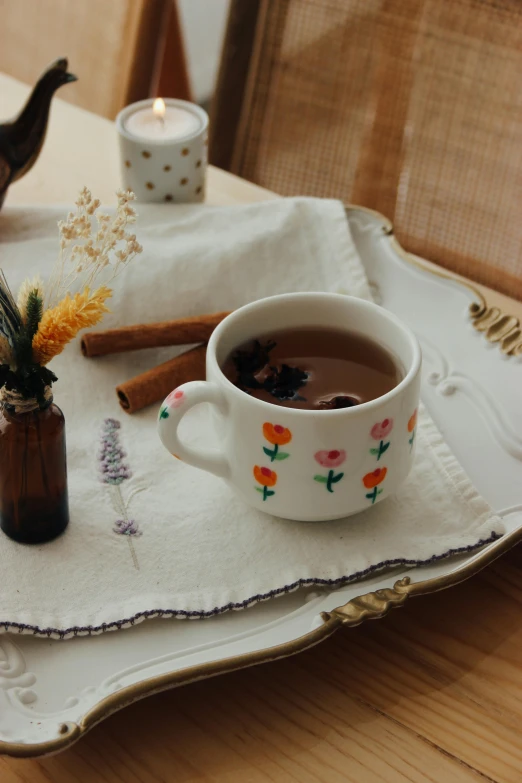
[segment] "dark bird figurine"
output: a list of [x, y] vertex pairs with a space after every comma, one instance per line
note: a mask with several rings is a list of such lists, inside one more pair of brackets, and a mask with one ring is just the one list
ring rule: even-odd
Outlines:
[[31, 169], [39, 155], [45, 139], [51, 99], [58, 88], [67, 83], [76, 81], [77, 77], [67, 71], [68, 62], [66, 58], [60, 58], [51, 64], [39, 79], [20, 114], [12, 121], [0, 125], [0, 209], [3, 203], [9, 185], [20, 178]]

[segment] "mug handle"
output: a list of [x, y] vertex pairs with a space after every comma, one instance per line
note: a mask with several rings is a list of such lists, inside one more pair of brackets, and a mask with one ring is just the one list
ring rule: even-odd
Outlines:
[[195, 449], [183, 443], [178, 436], [178, 427], [185, 414], [195, 405], [206, 402], [216, 405], [223, 414], [226, 410], [226, 401], [218, 386], [213, 383], [204, 381], [193, 381], [182, 385], [173, 390], [164, 401], [160, 409], [158, 420], [158, 428], [160, 439], [168, 451], [188, 464], [211, 473], [222, 478], [228, 478], [230, 474], [230, 464], [222, 452], [216, 449]]

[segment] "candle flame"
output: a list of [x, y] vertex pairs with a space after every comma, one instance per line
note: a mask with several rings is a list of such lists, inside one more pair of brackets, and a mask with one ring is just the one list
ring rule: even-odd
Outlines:
[[164, 100], [161, 98], [156, 98], [153, 103], [153, 112], [159, 119], [163, 119], [165, 114], [166, 109]]

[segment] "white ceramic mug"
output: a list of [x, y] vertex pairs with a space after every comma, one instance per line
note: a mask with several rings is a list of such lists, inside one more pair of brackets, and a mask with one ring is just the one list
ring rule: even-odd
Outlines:
[[[372, 303], [344, 295], [321, 293], [296, 293], [262, 299], [237, 310], [227, 317], [212, 334], [207, 351], [207, 381], [187, 383], [174, 390], [164, 401], [159, 413], [159, 435], [166, 449], [187, 463], [221, 477], [249, 504], [262, 511], [293, 520], [314, 521], [341, 518], [365, 509], [394, 493], [409, 474], [414, 456], [417, 406], [419, 401], [421, 349], [413, 333], [394, 315]], [[397, 386], [381, 397], [350, 408], [318, 411], [283, 407], [260, 400], [240, 390], [225, 377], [221, 368], [228, 355], [243, 342], [280, 329], [314, 326], [353, 331], [373, 339], [394, 356], [403, 369], [403, 378]], [[210, 403], [221, 450], [194, 449], [178, 437], [178, 424], [189, 409], [202, 402]]]

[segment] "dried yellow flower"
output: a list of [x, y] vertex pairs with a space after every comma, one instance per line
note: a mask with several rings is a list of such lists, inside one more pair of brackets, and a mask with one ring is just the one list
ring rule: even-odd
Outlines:
[[81, 293], [76, 293], [72, 298], [69, 293], [54, 307], [45, 311], [40, 322], [38, 330], [33, 340], [33, 362], [44, 365], [62, 352], [64, 348], [82, 329], [96, 325], [108, 310], [104, 303], [112, 294], [112, 290], [105, 286], [101, 286], [91, 294], [90, 290], [87, 286]]

